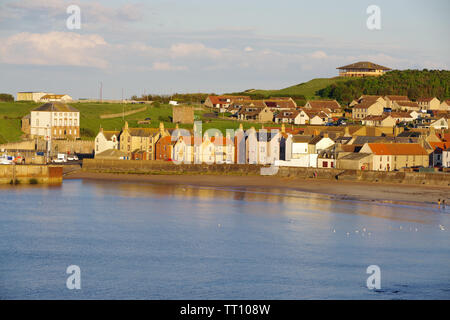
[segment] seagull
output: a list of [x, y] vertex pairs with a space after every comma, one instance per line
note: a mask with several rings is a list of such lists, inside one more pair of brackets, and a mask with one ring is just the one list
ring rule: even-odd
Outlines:
[[443, 231], [445, 230], [445, 227], [443, 225], [439, 225], [440, 230]]
[[363, 228], [363, 232], [366, 232], [366, 228]]

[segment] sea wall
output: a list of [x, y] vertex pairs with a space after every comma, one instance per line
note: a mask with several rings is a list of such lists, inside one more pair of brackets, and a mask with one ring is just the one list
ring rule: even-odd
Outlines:
[[0, 165], [0, 184], [58, 184], [62, 183], [62, 178], [63, 170], [62, 166], [42, 165]]
[[261, 166], [257, 165], [217, 164], [187, 164], [179, 165], [166, 161], [144, 160], [117, 160], [95, 159], [84, 159], [82, 167], [84, 171], [109, 172], [134, 173], [155, 174], [215, 174], [219, 175], [223, 174], [236, 175], [259, 175]]
[[[115, 160], [83, 159], [83, 171], [102, 172], [133, 173], [150, 174], [198, 174], [233, 175], [260, 175], [262, 166], [258, 165], [218, 164], [206, 165], [208, 164], [199, 164], [177, 165], [173, 163], [164, 161], [140, 160], [129, 161], [125, 160]], [[310, 178], [321, 179], [346, 181], [357, 181], [381, 183], [418, 184], [442, 186], [450, 186], [450, 173], [446, 172], [440, 172], [436, 173], [428, 172], [390, 172], [346, 170], [327, 168], [280, 167], [275, 176], [293, 178], [306, 179]]]

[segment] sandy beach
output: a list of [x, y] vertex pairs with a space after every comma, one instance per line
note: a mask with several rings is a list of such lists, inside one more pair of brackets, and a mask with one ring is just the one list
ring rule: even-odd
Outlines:
[[192, 186], [213, 187], [254, 190], [280, 189], [300, 191], [326, 195], [333, 198], [342, 199], [366, 201], [389, 202], [404, 203], [408, 204], [435, 205], [439, 199], [445, 199], [446, 203], [450, 203], [450, 187], [394, 184], [381, 184], [364, 182], [340, 181], [313, 179], [285, 178], [269, 176], [234, 176], [202, 175], [149, 175], [131, 174], [99, 173], [78, 171], [64, 177], [64, 179], [87, 179], [98, 180], [161, 184], [186, 185]]

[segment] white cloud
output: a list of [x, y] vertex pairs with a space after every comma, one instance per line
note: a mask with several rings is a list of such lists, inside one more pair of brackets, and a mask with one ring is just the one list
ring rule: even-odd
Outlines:
[[244, 52], [251, 52], [255, 50], [252, 48], [252, 47], [248, 46], [244, 48]]
[[158, 71], [176, 71], [187, 70], [187, 67], [181, 66], [174, 66], [167, 62], [154, 62], [152, 66], [152, 69]]
[[23, 32], [23, 33], [16, 34], [2, 40], [2, 46], [0, 46], [0, 62], [10, 64], [33, 65], [47, 65], [84, 66], [100, 68], [106, 68], [109, 64], [102, 56], [100, 50], [109, 47], [106, 42], [100, 35], [81, 35], [77, 33], [69, 32], [52, 32], [43, 34]]
[[314, 59], [324, 59], [328, 57], [326, 53], [323, 51], [322, 51], [318, 50], [320, 51], [316, 51], [310, 54], [310, 57]]
[[215, 59], [221, 57], [225, 53], [226, 49], [218, 49], [207, 47], [201, 43], [179, 43], [171, 46], [169, 52], [170, 56], [173, 58], [187, 57], [194, 58], [199, 58], [206, 57]]

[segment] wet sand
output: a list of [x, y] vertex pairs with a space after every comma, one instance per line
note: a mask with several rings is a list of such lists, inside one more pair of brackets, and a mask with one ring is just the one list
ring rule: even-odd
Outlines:
[[286, 178], [270, 176], [231, 176], [209, 175], [147, 175], [133, 174], [99, 173], [78, 171], [64, 177], [64, 179], [87, 179], [109, 181], [120, 181], [127, 182], [182, 185], [253, 190], [282, 189], [323, 194], [333, 198], [348, 200], [391, 202], [408, 204], [435, 205], [439, 199], [445, 199], [446, 203], [450, 206], [450, 187], [440, 186], [430, 186], [374, 183], [366, 182], [340, 181], [313, 179]]

